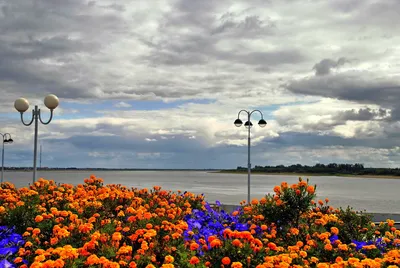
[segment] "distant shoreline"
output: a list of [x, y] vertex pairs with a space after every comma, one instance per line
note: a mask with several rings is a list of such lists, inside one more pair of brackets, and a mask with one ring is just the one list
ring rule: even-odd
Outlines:
[[[362, 175], [352, 174], [339, 174], [317, 173], [292, 173], [288, 172], [276, 173], [258, 172], [252, 171], [251, 174], [254, 175], [275, 175], [292, 176], [303, 177], [324, 176], [328, 176], [347, 177], [351, 177], [372, 178], [377, 178], [396, 179], [400, 179], [400, 176], [386, 175], [374, 175], [366, 174]], [[225, 170], [221, 170], [219, 171], [215, 171], [210, 173], [234, 174], [247, 174], [247, 171], [235, 171]]]
[[[71, 168], [72, 169], [66, 168], [56, 168], [54, 169], [50, 168], [42, 169], [38, 168], [36, 172], [93, 172], [93, 173], [101, 171], [102, 172], [122, 172], [145, 171], [169, 172], [180, 171], [199, 171], [211, 173], [228, 174], [247, 174], [247, 170], [239, 171], [234, 170], [212, 169], [117, 169], [91, 168], [83, 169], [75, 168], [77, 169]], [[283, 172], [279, 173], [275, 172], [261, 172], [252, 170], [251, 174], [263, 176], [268, 175], [273, 175], [305, 177], [322, 176], [350, 177], [369, 178], [399, 179], [400, 179], [400, 176], [388, 175], [378, 175], [366, 174], [362, 175], [352, 174], [344, 174], [336, 173], [338, 174], [320, 173], [299, 173]], [[25, 169], [5, 169], [5, 172], [32, 172], [32, 169], [27, 168]]]
[[[185, 171], [195, 171], [214, 172], [218, 172], [222, 170], [220, 169], [116, 169], [94, 168], [64, 168], [66, 169], [60, 168], [50, 168], [42, 169], [38, 168], [36, 172], [65, 172], [69, 171], [73, 172], [82, 171], [94, 171], [92, 172], [101, 171], [109, 171], [107, 172], [116, 171], [127, 172], [127, 171], [131, 172], [132, 171]], [[33, 169], [26, 168], [20, 169], [7, 169], [7, 168], [3, 171], [8, 172], [33, 172]]]

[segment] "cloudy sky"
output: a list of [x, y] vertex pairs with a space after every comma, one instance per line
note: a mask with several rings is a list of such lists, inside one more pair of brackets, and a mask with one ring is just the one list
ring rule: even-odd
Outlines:
[[[247, 133], [245, 127], [237, 128], [232, 124], [241, 109], [261, 109], [268, 124], [265, 128], [258, 127], [259, 114], [252, 114], [252, 165], [339, 163], [360, 163], [375, 167], [397, 167], [400, 160], [400, 37], [400, 1], [394, 0], [163, 0], [135, 1], [119, 0], [0, 0], [0, 133], [10, 132], [15, 142], [6, 146], [6, 166], [32, 166], [34, 126], [24, 127], [13, 105], [15, 98], [26, 97], [32, 108], [37, 104], [42, 110], [44, 119], [50, 114], [43, 104], [43, 97], [52, 92], [61, 100], [50, 125], [39, 125], [39, 139], [43, 149], [42, 165], [52, 167], [170, 168], [234, 168], [247, 165]], [[24, 115], [27, 122], [31, 115], [30, 110]]]

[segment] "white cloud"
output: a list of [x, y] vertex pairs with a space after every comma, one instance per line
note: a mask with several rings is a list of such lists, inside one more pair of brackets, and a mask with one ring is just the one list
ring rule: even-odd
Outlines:
[[[377, 157], [367, 159], [371, 165], [392, 165], [396, 162], [400, 111], [399, 77], [400, 65], [399, 35], [394, 30], [400, 27], [400, 20], [396, 11], [400, 6], [398, 0], [376, 1], [371, 0], [309, 1], [292, 0], [250, 1], [193, 1], [181, 0], [149, 1], [139, 4], [123, 0], [117, 2], [104, 0], [88, 3], [84, 1], [63, 1], [56, 4], [43, 0], [32, 3], [22, 0], [0, 2], [0, 115], [1, 131], [13, 133], [16, 143], [9, 147], [10, 156], [16, 164], [30, 163], [34, 127], [23, 127], [13, 106], [14, 100], [22, 96], [28, 98], [32, 107], [37, 103], [47, 119], [48, 112], [42, 100], [49, 92], [58, 95], [61, 102], [53, 120], [48, 126], [39, 125], [39, 136], [42, 142], [52, 142], [48, 154], [52, 153], [54, 165], [61, 165], [87, 155], [78, 139], [97, 143], [99, 148], [90, 148], [91, 157], [102, 165], [130, 165], [132, 157], [144, 166], [177, 166], [181, 158], [183, 167], [189, 152], [207, 151], [194, 162], [209, 164], [204, 158], [212, 151], [216, 157], [215, 164], [235, 166], [243, 156], [243, 146], [247, 145], [246, 129], [233, 127], [239, 109], [261, 109], [268, 123], [264, 130], [255, 125], [252, 131], [252, 142], [275, 158], [262, 158], [262, 153], [257, 154], [265, 163], [323, 161], [328, 155], [334, 159], [349, 161], [356, 158], [355, 153], [373, 152]], [[125, 154], [123, 147], [107, 152], [98, 142], [132, 141], [130, 149], [143, 144], [147, 146], [136, 153], [149, 153], [151, 157]], [[131, 100], [150, 101], [146, 110], [129, 111]], [[357, 150], [349, 142], [341, 149], [338, 144], [350, 140], [357, 144]], [[326, 136], [316, 148], [310, 141]], [[158, 107], [158, 103], [172, 105], [167, 108]], [[179, 100], [180, 104], [173, 107], [174, 100]], [[278, 148], [272, 151], [269, 142]], [[160, 153], [159, 161], [151, 162]], [[62, 15], [54, 10], [64, 10]], [[207, 100], [211, 103], [194, 102]]]
[[119, 108], [128, 108], [132, 107], [132, 105], [128, 103], [122, 101], [117, 103], [114, 105], [114, 107]]

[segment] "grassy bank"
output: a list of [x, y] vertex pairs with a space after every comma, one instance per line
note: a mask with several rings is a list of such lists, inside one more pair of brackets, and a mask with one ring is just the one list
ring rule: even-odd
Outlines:
[[[270, 173], [254, 171], [252, 169], [251, 174], [254, 175], [273, 175], [292, 176], [303, 177], [324, 176], [329, 176], [348, 177], [352, 177], [373, 178], [377, 178], [396, 179], [400, 179], [400, 176], [386, 175], [374, 175], [366, 174], [362, 175], [352, 174], [342, 174], [338, 173], [334, 174], [324, 173], [293, 173], [289, 172], [275, 173]], [[222, 170], [220, 171], [215, 171], [215, 173], [240, 174], [247, 174], [247, 171], [226, 170]]]

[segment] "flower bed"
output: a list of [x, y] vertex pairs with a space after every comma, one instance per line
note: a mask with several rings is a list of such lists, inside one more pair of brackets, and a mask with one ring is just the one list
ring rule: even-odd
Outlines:
[[16, 189], [11, 183], [2, 183], [0, 189], [0, 237], [0, 267], [215, 267], [398, 267], [400, 263], [400, 231], [395, 228], [392, 219], [375, 226], [368, 215], [359, 215], [350, 209], [335, 209], [329, 206], [329, 200], [314, 202], [316, 187], [300, 179], [298, 183], [290, 186], [285, 182], [274, 188], [275, 194], [266, 196], [260, 200], [254, 200], [248, 205], [242, 204], [232, 213], [211, 208], [202, 195], [197, 195], [187, 192], [173, 192], [164, 190], [157, 186], [152, 189], [131, 189], [121, 185], [104, 185], [102, 180], [93, 176], [81, 185], [58, 184], [54, 182], [41, 179], [28, 188]]

